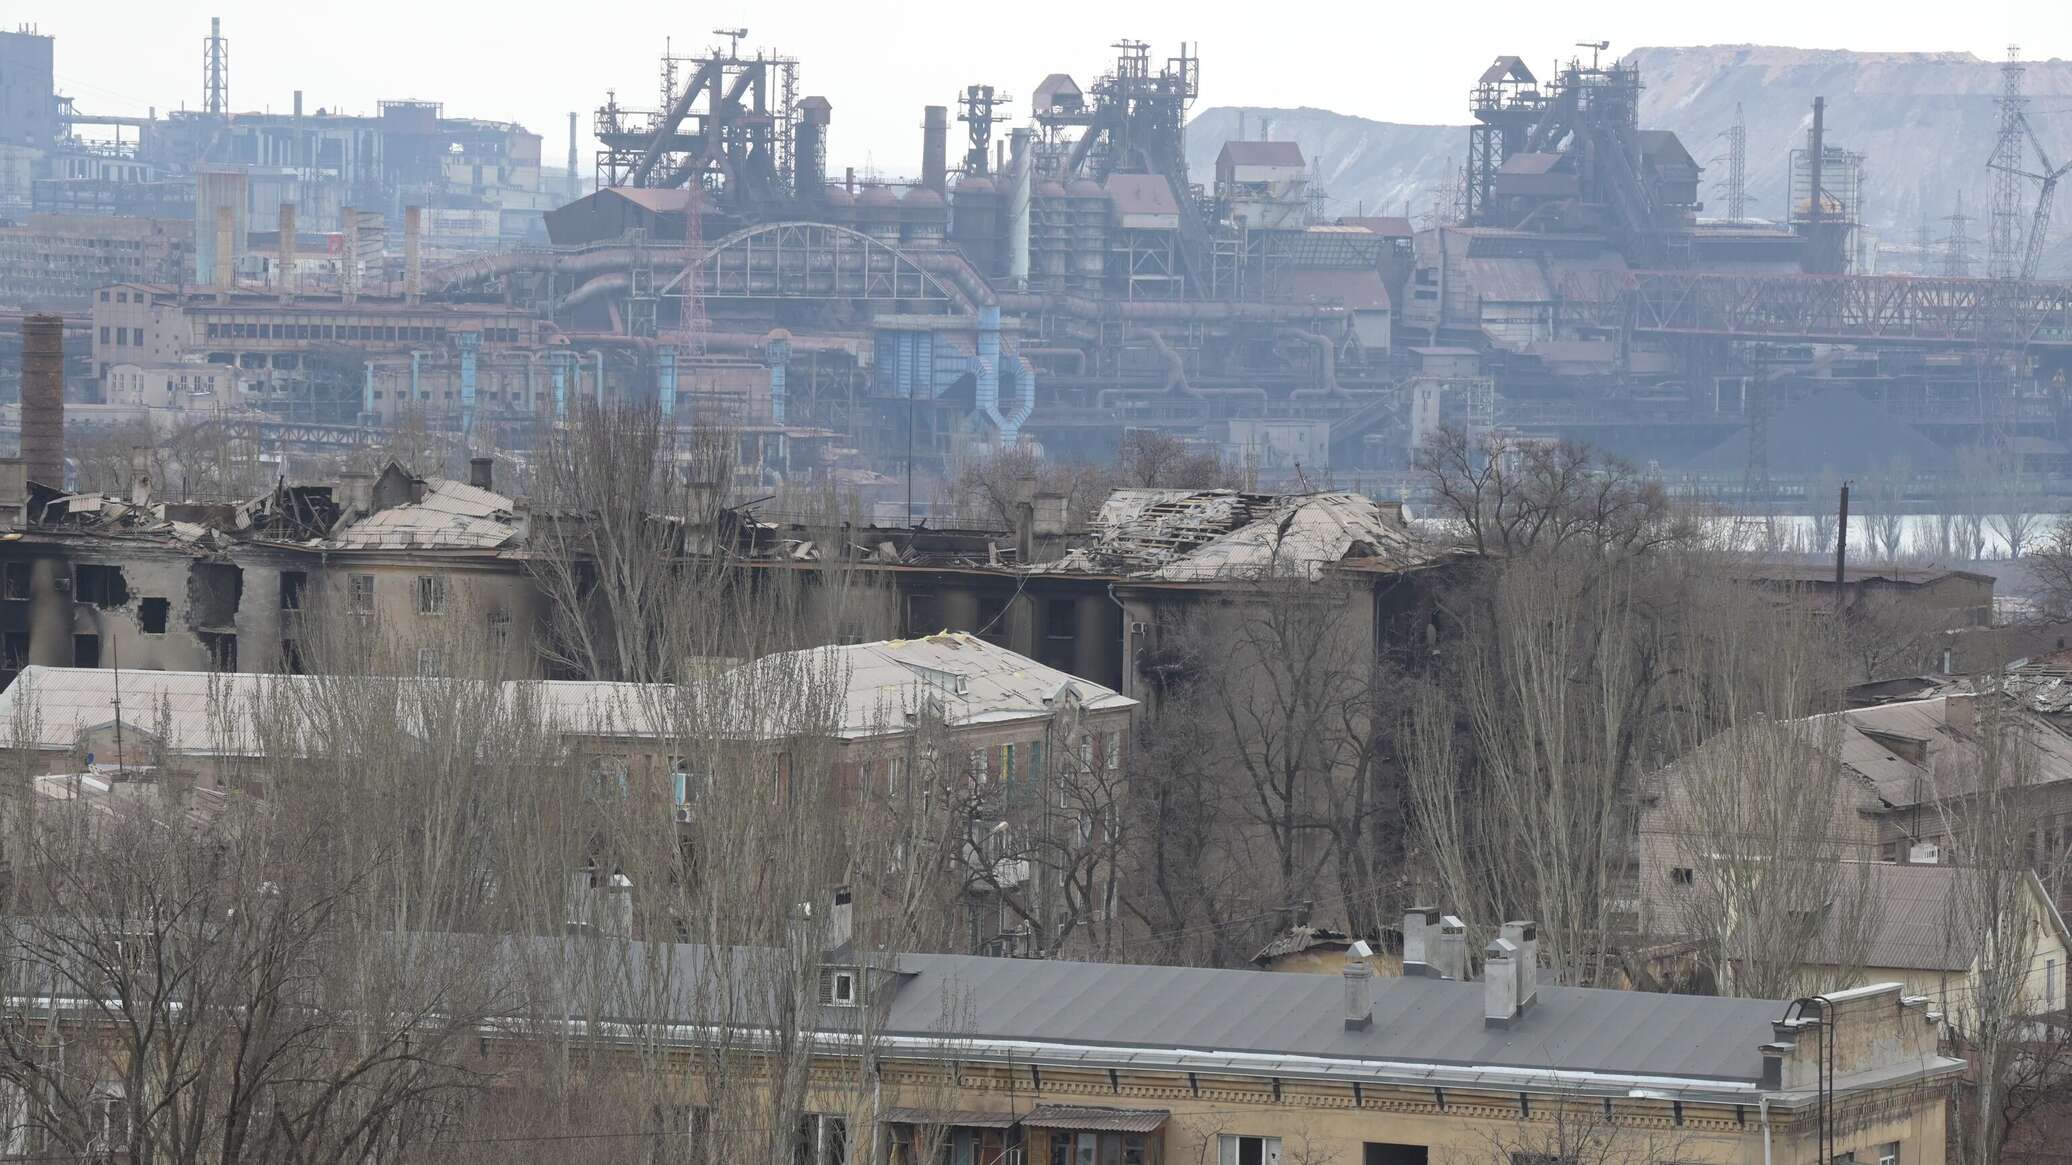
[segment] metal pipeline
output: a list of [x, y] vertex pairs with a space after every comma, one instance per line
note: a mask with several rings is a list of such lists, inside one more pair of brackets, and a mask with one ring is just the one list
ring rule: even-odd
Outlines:
[[1023, 347], [1018, 349], [1018, 353], [1023, 357], [1033, 360], [1040, 359], [1053, 360], [1062, 359], [1071, 361], [1073, 366], [1070, 374], [1075, 376], [1084, 375], [1086, 364], [1086, 352], [1078, 347]]
[[1153, 329], [1145, 333], [1151, 346], [1164, 360], [1166, 368], [1165, 390], [1199, 399], [1200, 395], [1187, 382], [1184, 360], [1165, 337]]
[[609, 293], [630, 291], [631, 283], [630, 274], [623, 272], [600, 274], [583, 283], [551, 306], [550, 312], [556, 313], [592, 300]]
[[1319, 397], [1346, 397], [1350, 395], [1339, 382], [1336, 375], [1336, 347], [1331, 339], [1318, 333], [1299, 329], [1283, 329], [1280, 334], [1286, 338], [1315, 345], [1318, 350], [1322, 383], [1320, 387], [1296, 389], [1289, 394], [1291, 399]]

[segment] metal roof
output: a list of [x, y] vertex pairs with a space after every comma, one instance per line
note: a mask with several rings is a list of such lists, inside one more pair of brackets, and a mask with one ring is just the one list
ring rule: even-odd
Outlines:
[[1125, 214], [1158, 215], [1178, 216], [1179, 206], [1169, 182], [1162, 174], [1110, 174], [1104, 185], [1118, 212]]
[[1529, 84], [1535, 83], [1536, 79], [1521, 57], [1514, 55], [1498, 56], [1494, 62], [1479, 78], [1479, 83], [1485, 85], [1508, 81], [1516, 81]]
[[515, 541], [518, 528], [504, 520], [512, 517], [516, 502], [509, 497], [460, 482], [436, 478], [426, 480], [426, 492], [420, 501], [378, 511], [345, 527], [335, 537], [321, 543], [328, 548], [357, 549], [409, 548], [496, 548]]
[[1166, 1109], [1127, 1109], [1074, 1105], [1045, 1104], [1037, 1106], [1019, 1122], [1025, 1127], [1125, 1133], [1154, 1133], [1165, 1124], [1171, 1114]]
[[1291, 140], [1266, 140], [1262, 141], [1225, 141], [1217, 160], [1217, 166], [1271, 166], [1304, 167], [1306, 162], [1299, 144]]
[[800, 675], [837, 676], [843, 702], [837, 734], [846, 739], [864, 739], [907, 730], [924, 708], [936, 708], [950, 726], [1009, 723], [1050, 717], [1070, 694], [1087, 712], [1131, 708], [1137, 702], [1107, 687], [1076, 677], [964, 632], [946, 631], [921, 638], [813, 648], [776, 655], [745, 665], [750, 672], [772, 669]]
[[[1374, 1081], [1400, 1075], [1433, 1085], [1456, 1083], [1517, 1088], [1536, 1078], [1582, 1086], [1595, 1077], [1622, 1095], [1634, 1087], [1746, 1090], [1752, 1099], [1761, 1077], [1760, 1045], [1770, 1042], [1786, 1002], [1603, 990], [1542, 984], [1536, 1002], [1507, 1028], [1484, 1023], [1484, 983], [1384, 976], [1372, 979], [1372, 1025], [1349, 1031], [1344, 1022], [1344, 985], [1340, 976], [932, 954], [897, 956], [891, 997], [872, 1025], [881, 1047], [903, 1044], [936, 1056], [952, 1045], [961, 1059], [1010, 1054], [1019, 1062], [1175, 1064], [1207, 1072], [1301, 1076], [1346, 1073]], [[689, 1022], [708, 993], [707, 948], [679, 944], [661, 950], [638, 942], [600, 949], [637, 999], [651, 998], [643, 979], [664, 967]], [[733, 983], [769, 983], [776, 953], [735, 949]], [[830, 1036], [850, 1030], [848, 1009], [821, 1008], [818, 1019]], [[512, 942], [568, 944], [580, 939], [548, 938]], [[1940, 1071], [1951, 1062], [1931, 1059], [1917, 1067]], [[653, 1015], [648, 1005], [633, 1004], [628, 1014]]]
[[1037, 569], [1055, 572], [1119, 572], [1135, 578], [1179, 582], [1196, 582], [1270, 575], [1318, 578], [1326, 565], [1352, 559], [1405, 568], [1433, 561], [1441, 551], [1418, 540], [1406, 525], [1365, 496], [1347, 492], [1288, 495], [1245, 494], [1230, 490], [1121, 489], [1111, 493], [1092, 520], [1093, 542]]

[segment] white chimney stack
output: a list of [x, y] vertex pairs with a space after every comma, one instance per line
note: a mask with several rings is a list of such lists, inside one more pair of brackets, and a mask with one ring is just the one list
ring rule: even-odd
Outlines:
[[1485, 1000], [1485, 1027], [1508, 1027], [1519, 1015], [1519, 986], [1518, 971], [1520, 950], [1514, 943], [1502, 936], [1491, 941], [1485, 950], [1484, 965]]
[[1515, 946], [1518, 951], [1516, 963], [1516, 994], [1519, 1011], [1530, 1007], [1536, 999], [1537, 955], [1536, 922], [1529, 920], [1506, 921], [1501, 928], [1501, 937]]
[[1405, 914], [1402, 927], [1403, 943], [1403, 957], [1402, 974], [1407, 977], [1437, 977], [1430, 961], [1440, 916], [1436, 907], [1411, 907]]
[[1466, 931], [1465, 924], [1457, 916], [1445, 915], [1440, 919], [1436, 951], [1430, 961], [1432, 971], [1439, 978], [1460, 981], [1467, 979]]
[[1372, 1025], [1372, 969], [1368, 960], [1373, 951], [1363, 939], [1355, 942], [1349, 950], [1342, 972], [1344, 992], [1344, 1026], [1346, 1030], [1365, 1030]]
[[824, 942], [826, 949], [833, 950], [847, 945], [854, 940], [854, 916], [853, 895], [849, 886], [837, 886], [833, 891]]

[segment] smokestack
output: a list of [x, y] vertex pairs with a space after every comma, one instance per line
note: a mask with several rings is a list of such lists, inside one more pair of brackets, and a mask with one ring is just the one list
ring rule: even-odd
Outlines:
[[1009, 281], [1016, 290], [1026, 290], [1030, 266], [1031, 211], [1033, 152], [1030, 148], [1032, 133], [1028, 128], [1015, 128], [1011, 136], [1011, 191], [1009, 203], [1010, 212], [1008, 237], [1010, 253]]
[[293, 91], [293, 114], [296, 118], [300, 118], [304, 115], [303, 100], [303, 91], [298, 89]]
[[947, 143], [948, 121], [946, 106], [932, 105], [924, 108], [924, 135], [922, 165], [922, 183], [928, 188], [943, 194], [947, 189]]
[[404, 209], [404, 293], [406, 301], [413, 304], [419, 301], [421, 272], [420, 257], [420, 240], [422, 216], [422, 207], [410, 206]]
[[1808, 262], [1801, 264], [1805, 270], [1823, 273], [1830, 271], [1823, 222], [1822, 190], [1824, 157], [1824, 97], [1816, 96], [1808, 139], [1808, 179], [1809, 201], [1805, 245]]
[[215, 290], [225, 299], [235, 286], [235, 214], [233, 208], [227, 205], [216, 207], [215, 286]]
[[571, 111], [568, 115], [569, 126], [568, 135], [567, 170], [568, 198], [573, 201], [581, 197], [581, 188], [578, 173], [578, 112]]
[[293, 202], [282, 202], [279, 208], [278, 230], [279, 234], [276, 262], [276, 285], [283, 301], [293, 297], [295, 285], [294, 272], [297, 210]]
[[63, 316], [51, 314], [28, 315], [23, 322], [23, 371], [21, 393], [21, 451], [28, 478], [55, 489], [65, 489], [64, 418]]

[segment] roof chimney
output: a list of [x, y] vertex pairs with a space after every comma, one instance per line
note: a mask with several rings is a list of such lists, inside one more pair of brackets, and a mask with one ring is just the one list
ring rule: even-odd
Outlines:
[[1417, 906], [1409, 909], [1405, 914], [1402, 928], [1403, 942], [1403, 975], [1407, 977], [1438, 977], [1430, 962], [1431, 949], [1436, 943], [1440, 913], [1436, 908]]
[[1520, 1014], [1518, 969], [1521, 953], [1516, 945], [1506, 938], [1500, 937], [1492, 940], [1485, 949], [1484, 966], [1485, 1000], [1485, 1027], [1508, 1027]]
[[1467, 966], [1465, 924], [1457, 916], [1445, 915], [1440, 918], [1436, 950], [1430, 960], [1431, 970], [1439, 978], [1460, 981], [1467, 979]]
[[134, 506], [143, 507], [149, 505], [151, 496], [150, 449], [144, 446], [131, 446], [129, 453], [130, 481], [129, 500]]
[[1529, 920], [1506, 921], [1501, 928], [1501, 937], [1515, 946], [1518, 952], [1516, 960], [1517, 1003], [1520, 1010], [1530, 1007], [1536, 998], [1537, 958], [1536, 922]]
[[51, 314], [28, 315], [23, 322], [23, 367], [21, 397], [21, 453], [28, 479], [59, 490], [65, 489], [63, 316]]
[[1372, 1025], [1372, 969], [1368, 959], [1372, 952], [1367, 942], [1357, 940], [1348, 951], [1348, 957], [1342, 968], [1344, 995], [1344, 1029], [1349, 1030], [1365, 1030]]
[[469, 460], [469, 485], [484, 490], [493, 490], [494, 459], [490, 457], [476, 457]]
[[824, 939], [826, 948], [831, 950], [850, 944], [854, 937], [854, 916], [853, 893], [848, 885], [834, 887], [832, 892], [826, 932]]

